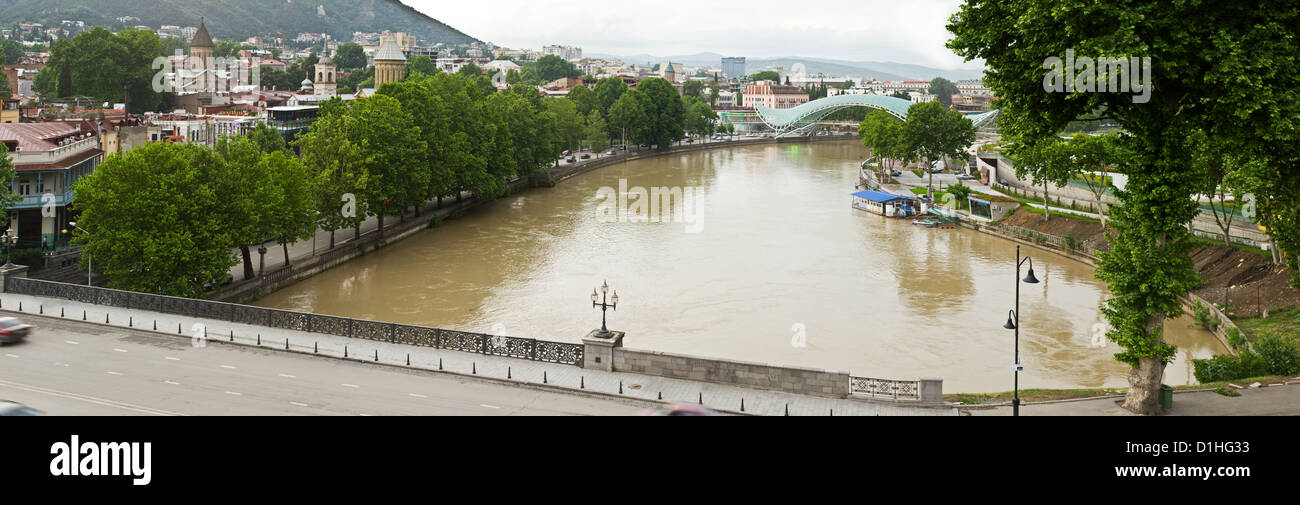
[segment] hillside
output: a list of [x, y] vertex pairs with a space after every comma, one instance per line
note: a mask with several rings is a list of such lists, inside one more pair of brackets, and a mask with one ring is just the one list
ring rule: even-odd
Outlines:
[[[957, 69], [941, 69], [903, 63], [865, 61], [859, 62], [807, 57], [757, 58], [750, 57], [747, 61], [747, 73], [754, 73], [767, 68], [781, 66], [788, 72], [792, 70], [795, 64], [802, 64], [808, 74], [824, 73], [830, 76], [840, 76], [857, 75], [875, 78], [882, 81], [921, 80], [929, 81], [936, 77], [944, 77], [950, 80], [975, 79], [982, 77], [983, 70]], [[627, 63], [641, 64], [648, 63], [653, 64], [668, 61], [682, 63], [688, 66], [719, 66], [723, 55], [705, 52], [691, 55], [659, 56], [644, 54], [622, 56], [591, 54], [592, 57], [615, 57]]]
[[197, 26], [201, 16], [206, 18], [208, 30], [215, 39], [241, 40], [254, 35], [280, 33], [290, 38], [301, 32], [326, 33], [339, 40], [350, 41], [354, 32], [406, 32], [426, 42], [455, 44], [475, 42], [474, 38], [395, 0], [43, 0], [0, 0], [0, 19], [5, 26], [19, 22], [36, 22], [55, 27], [63, 20], [79, 20], [87, 23], [117, 29], [125, 26], [116, 19], [127, 15], [139, 18], [138, 22], [132, 21], [126, 26], [145, 25], [156, 28], [162, 25]]

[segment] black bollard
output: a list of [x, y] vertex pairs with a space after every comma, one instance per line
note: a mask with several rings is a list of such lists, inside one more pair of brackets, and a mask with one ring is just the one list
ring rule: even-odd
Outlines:
[[784, 415], [786, 416], [789, 416], [789, 407], [788, 402], [785, 406], [785, 411]]
[[620, 379], [619, 386], [619, 393], [620, 395], [623, 394], [623, 383]]
[[585, 389], [585, 376], [581, 376], [580, 379], [580, 389]]
[[476, 374], [476, 362], [475, 362], [473, 363], [472, 364], [472, 374]]
[[833, 409], [830, 409], [830, 415], [832, 418], [834, 414], [833, 413]]
[[179, 322], [178, 324], [178, 329], [177, 334], [182, 334], [181, 324]]
[[230, 332], [230, 341], [234, 342], [233, 341], [233, 328]]
[[658, 394], [658, 400], [662, 401], [663, 399], [661, 390]]
[[318, 342], [314, 342], [313, 347], [313, 352], [318, 354], [319, 352], [318, 346]]
[[[260, 343], [260, 334], [257, 334], [256, 341], [256, 345], [258, 346], [262, 345]], [[233, 340], [233, 331], [232, 333], [232, 342]]]
[[744, 400], [742, 396], [741, 400], [740, 409], [741, 412], [745, 412]]
[[109, 322], [109, 315], [107, 312], [106, 315], [105, 324], [108, 324]]
[[345, 344], [345, 348], [344, 357], [347, 358], [348, 356], [348, 349], [346, 345]]
[[406, 359], [406, 366], [410, 366], [410, 356], [408, 352]]
[[512, 379], [512, 368], [510, 367], [508, 367], [508, 374], [507, 378], [510, 379]]
[[439, 358], [439, 369], [440, 371], [443, 370], [443, 363], [442, 358]]
[[374, 361], [378, 362], [379, 360], [378, 350], [376, 348], [374, 356]]
[[129, 320], [128, 325], [129, 327], [133, 327], [133, 316], [129, 316]]
[[43, 314], [43, 304], [40, 304], [39, 309], [39, 314]]
[[289, 340], [286, 338], [285, 346], [285, 350], [289, 350], [290, 348]]
[[65, 317], [65, 313], [64, 308], [61, 307], [60, 318]]
[[699, 400], [698, 402], [701, 406], [702, 404], [702, 392], [700, 392], [699, 395]]
[[153, 330], [156, 331], [157, 331], [157, 320], [155, 319], [153, 323]]
[[544, 381], [543, 379], [544, 384], [548, 383], [547, 371], [544, 371]]
[[84, 308], [83, 311], [83, 321], [87, 320], [87, 312]]

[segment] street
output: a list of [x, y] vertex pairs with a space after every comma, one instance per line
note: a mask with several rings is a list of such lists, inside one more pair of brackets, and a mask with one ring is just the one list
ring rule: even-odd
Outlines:
[[51, 415], [603, 415], [630, 415], [647, 406], [644, 402], [614, 400], [554, 392], [445, 375], [209, 342], [204, 348], [193, 347], [190, 339], [91, 324], [26, 315], [21, 318], [35, 327], [27, 342], [0, 347], [0, 399], [22, 403]]

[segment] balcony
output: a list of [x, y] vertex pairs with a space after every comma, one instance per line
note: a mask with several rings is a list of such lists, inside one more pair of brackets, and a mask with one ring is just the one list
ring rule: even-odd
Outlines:
[[55, 207], [65, 206], [73, 200], [74, 196], [73, 192], [68, 191], [61, 193], [56, 193], [48, 192], [43, 194], [31, 195], [25, 195], [22, 199], [15, 202], [10, 208], [13, 209], [32, 209], [41, 207], [46, 203], [42, 200], [46, 194], [53, 195], [53, 200], [52, 202]]

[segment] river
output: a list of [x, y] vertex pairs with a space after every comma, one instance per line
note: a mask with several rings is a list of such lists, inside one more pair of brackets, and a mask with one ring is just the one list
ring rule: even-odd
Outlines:
[[[617, 309], [608, 312], [609, 328], [627, 332], [626, 347], [747, 361], [828, 369], [881, 378], [944, 377], [946, 392], [1006, 392], [1012, 388], [1013, 332], [1002, 327], [1014, 302], [1015, 243], [965, 229], [925, 229], [851, 208], [857, 168], [867, 153], [859, 143], [849, 141], [738, 147], [669, 155], [602, 168], [565, 181], [554, 188], [531, 190], [486, 204], [444, 224], [259, 299], [260, 306], [575, 343], [600, 323], [601, 313], [590, 305], [591, 290], [607, 280], [620, 297]], [[1111, 358], [1120, 348], [1100, 337], [1100, 304], [1107, 292], [1089, 265], [1028, 247], [1040, 284], [1021, 284], [1021, 388], [1126, 387], [1127, 367]], [[676, 222], [611, 222], [611, 201], [602, 197], [619, 191], [621, 179], [627, 187], [680, 188], [695, 205]], [[1186, 316], [1166, 323], [1166, 339], [1180, 347], [1176, 359], [1166, 370], [1166, 384], [1193, 384], [1190, 360], [1227, 352], [1220, 343]]]

